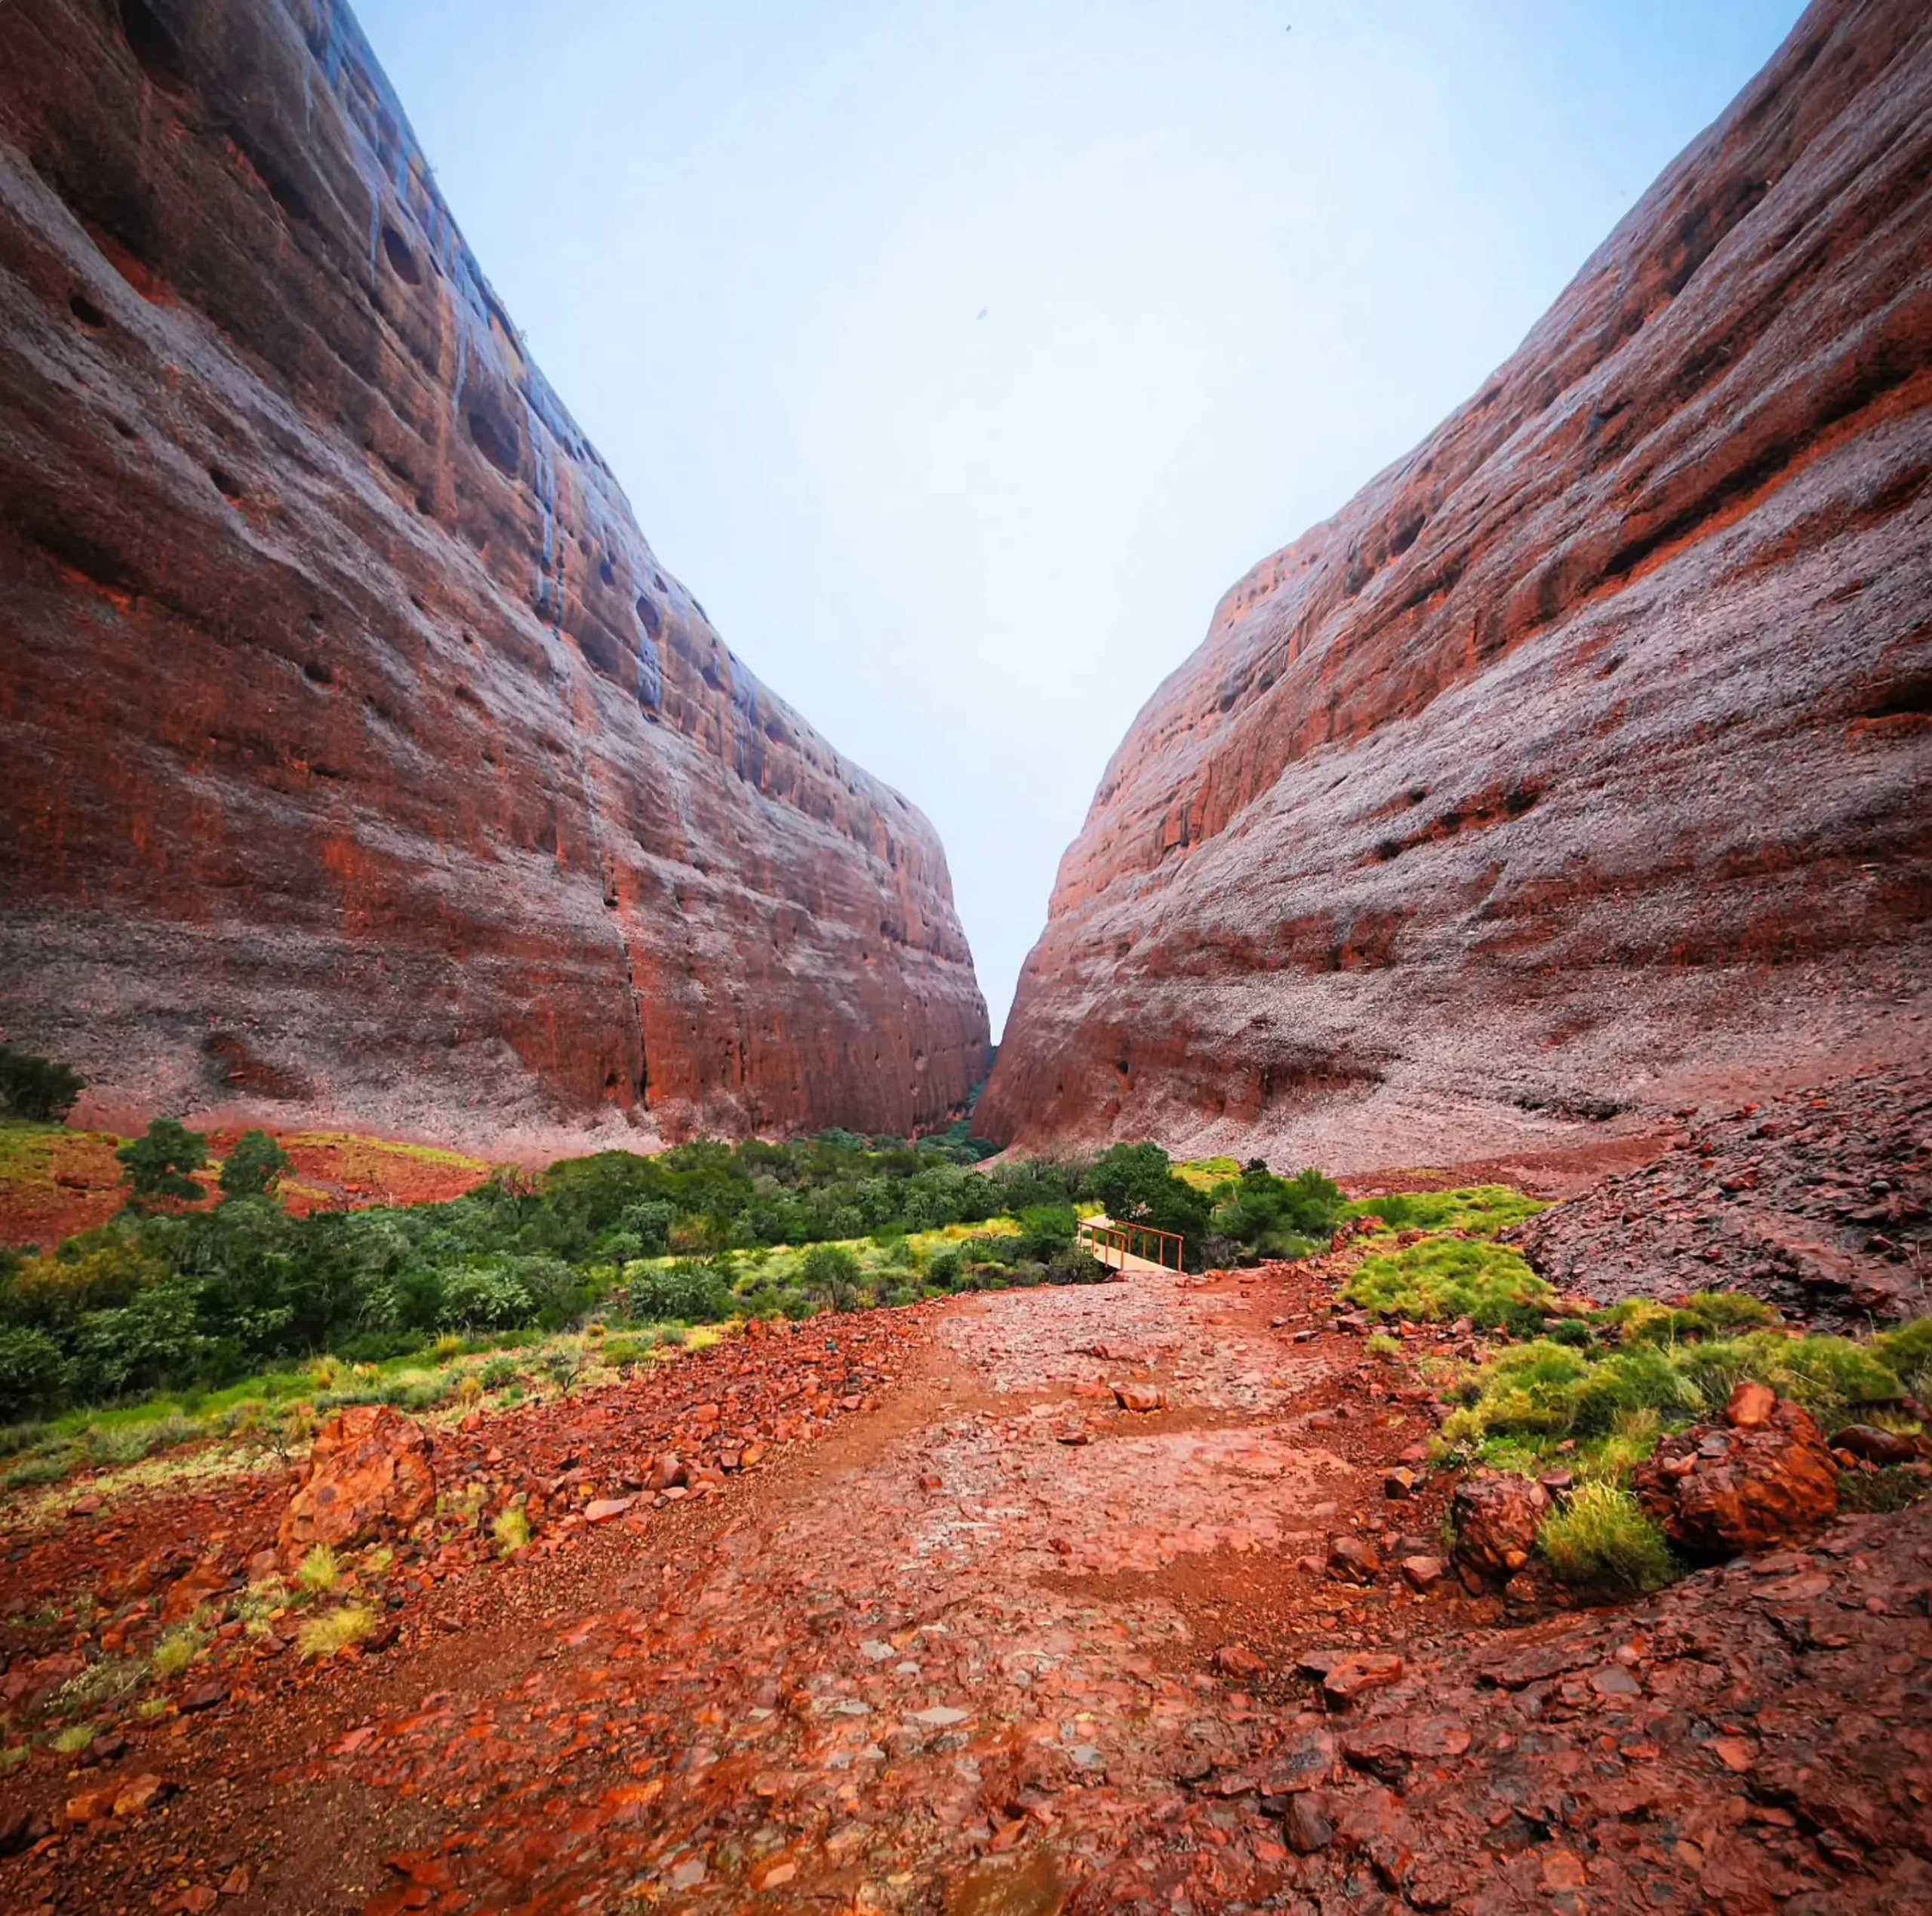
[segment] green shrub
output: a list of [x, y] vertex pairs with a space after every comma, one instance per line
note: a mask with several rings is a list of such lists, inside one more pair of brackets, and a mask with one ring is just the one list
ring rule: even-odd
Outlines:
[[515, 1382], [521, 1374], [519, 1365], [515, 1359], [507, 1356], [500, 1355], [491, 1358], [484, 1364], [480, 1373], [481, 1381], [485, 1389], [491, 1391], [500, 1389]]
[[1932, 1317], [1921, 1317], [1878, 1335], [1869, 1346], [1872, 1355], [1897, 1376], [1906, 1391], [1923, 1404], [1932, 1400]]
[[65, 1451], [28, 1457], [13, 1465], [0, 1482], [0, 1487], [10, 1490], [35, 1487], [60, 1481], [75, 1468], [78, 1460], [72, 1452]]
[[840, 1244], [826, 1244], [814, 1246], [805, 1253], [801, 1268], [801, 1278], [806, 1295], [815, 1306], [842, 1312], [857, 1309], [859, 1301], [857, 1287], [862, 1269], [855, 1255]]
[[209, 1159], [206, 1138], [171, 1118], [157, 1118], [150, 1123], [143, 1136], [122, 1146], [115, 1154], [124, 1167], [128, 1182], [137, 1197], [163, 1197], [192, 1199], [203, 1195], [201, 1186], [187, 1173], [204, 1168]]
[[85, 1081], [66, 1065], [0, 1044], [0, 1114], [28, 1121], [59, 1123], [63, 1121], [85, 1087]]
[[1895, 1401], [1906, 1393], [1900, 1379], [1872, 1349], [1836, 1336], [1816, 1336], [1795, 1340], [1778, 1333], [1760, 1333], [1681, 1348], [1672, 1360], [1712, 1413], [1721, 1410], [1737, 1383], [1749, 1379], [1763, 1382], [1828, 1421], [1867, 1406]]
[[280, 1144], [261, 1130], [245, 1131], [223, 1164], [218, 1182], [220, 1190], [226, 1198], [261, 1197], [270, 1195], [280, 1179], [292, 1169], [292, 1161]]
[[1742, 1293], [1708, 1292], [1697, 1294], [1681, 1306], [1671, 1306], [1644, 1299], [1626, 1299], [1607, 1314], [1606, 1324], [1625, 1342], [1669, 1346], [1724, 1336], [1737, 1330], [1777, 1324], [1780, 1321], [1777, 1311], [1755, 1298]]
[[720, 1321], [731, 1315], [734, 1302], [728, 1278], [715, 1263], [681, 1259], [666, 1266], [626, 1267], [626, 1314], [635, 1321], [675, 1321], [689, 1324]]
[[68, 1383], [68, 1363], [59, 1344], [45, 1331], [29, 1326], [0, 1327], [0, 1417], [14, 1420], [57, 1408], [64, 1398]]
[[1540, 1327], [1543, 1315], [1555, 1304], [1555, 1293], [1531, 1268], [1521, 1253], [1487, 1241], [1429, 1238], [1396, 1250], [1371, 1253], [1358, 1266], [1342, 1293], [1346, 1302], [1383, 1315], [1432, 1322], [1468, 1316], [1481, 1329], [1521, 1325], [1533, 1332]]
[[1565, 1505], [1546, 1519], [1538, 1530], [1538, 1546], [1558, 1576], [1567, 1582], [1617, 1588], [1643, 1595], [1661, 1588], [1672, 1579], [1673, 1567], [1664, 1535], [1627, 1490], [1605, 1481], [1579, 1484]]
[[161, 1636], [152, 1653], [150, 1667], [156, 1678], [166, 1681], [186, 1669], [201, 1653], [208, 1641], [208, 1633], [196, 1616], [173, 1625]]
[[1095, 1164], [1086, 1182], [1115, 1223], [1137, 1223], [1183, 1236], [1191, 1268], [1198, 1268], [1212, 1210], [1209, 1196], [1172, 1172], [1168, 1154], [1157, 1144], [1146, 1143], [1115, 1145]]

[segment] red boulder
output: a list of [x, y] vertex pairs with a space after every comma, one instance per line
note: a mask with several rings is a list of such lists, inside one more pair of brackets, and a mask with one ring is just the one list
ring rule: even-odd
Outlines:
[[284, 1563], [293, 1564], [317, 1543], [348, 1548], [408, 1528], [434, 1510], [436, 1492], [430, 1436], [424, 1427], [387, 1406], [353, 1406], [328, 1420], [316, 1438], [302, 1484], [290, 1501], [279, 1527], [277, 1550]]
[[1814, 1419], [1797, 1404], [1780, 1399], [1764, 1422], [1736, 1427], [1699, 1425], [1667, 1438], [1632, 1479], [1635, 1495], [1677, 1548], [1694, 1559], [1717, 1560], [1774, 1545], [1815, 1529], [1837, 1515], [1838, 1468]]

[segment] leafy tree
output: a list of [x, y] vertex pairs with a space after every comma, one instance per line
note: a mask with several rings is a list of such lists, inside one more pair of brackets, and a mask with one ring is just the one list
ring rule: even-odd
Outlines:
[[24, 1326], [0, 1328], [0, 1418], [16, 1421], [57, 1407], [63, 1398], [67, 1381], [68, 1366], [60, 1344], [44, 1330]]
[[125, 1167], [127, 1179], [137, 1197], [168, 1197], [191, 1199], [202, 1196], [202, 1188], [187, 1174], [205, 1167], [209, 1156], [205, 1136], [190, 1131], [174, 1118], [157, 1118], [151, 1122], [144, 1136], [120, 1147], [115, 1155]]
[[841, 1312], [855, 1309], [858, 1300], [857, 1285], [862, 1269], [854, 1253], [838, 1244], [820, 1244], [808, 1251], [801, 1264], [801, 1277], [808, 1295], [817, 1303]]
[[85, 1086], [85, 1081], [68, 1066], [47, 1059], [0, 1044], [0, 1112], [21, 1119], [45, 1122], [63, 1121]]
[[245, 1131], [224, 1161], [219, 1178], [220, 1188], [226, 1198], [270, 1195], [281, 1178], [293, 1168], [291, 1160], [278, 1142], [259, 1129]]
[[1094, 1166], [1090, 1178], [1091, 1188], [1117, 1222], [1142, 1224], [1183, 1236], [1189, 1256], [1198, 1262], [1212, 1207], [1207, 1195], [1172, 1173], [1168, 1154], [1156, 1144], [1146, 1143], [1113, 1146]]

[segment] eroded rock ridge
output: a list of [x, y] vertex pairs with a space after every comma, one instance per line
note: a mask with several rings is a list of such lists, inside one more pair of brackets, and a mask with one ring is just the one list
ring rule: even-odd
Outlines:
[[1662, 1117], [1702, 1097], [1924, 1056], [1932, 776], [1932, 17], [1908, 0], [1828, 0], [1810, 10], [1767, 67], [1651, 188], [1502, 369], [1421, 446], [1225, 596], [1202, 646], [1158, 689], [1114, 756], [1059, 878], [977, 1124], [1001, 1142], [1154, 1135], [1176, 1148], [1262, 1152], [1343, 1170], [1444, 1161]]
[[111, 1108], [300, 1109], [469, 1137], [626, 1112], [666, 1135], [841, 1124], [900, 1133], [958, 1108], [983, 1069], [987, 1024], [937, 835], [907, 801], [841, 757], [726, 649], [695, 598], [654, 558], [614, 478], [551, 390], [463, 241], [389, 86], [340, 0], [25, 0], [7, 9], [0, 75], [0, 1020], [10, 1038], [80, 1066]]

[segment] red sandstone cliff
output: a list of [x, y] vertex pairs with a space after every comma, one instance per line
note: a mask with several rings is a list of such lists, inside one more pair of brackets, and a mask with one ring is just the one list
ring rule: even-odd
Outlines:
[[988, 1028], [936, 834], [906, 801], [840, 757], [725, 649], [695, 599], [655, 561], [614, 479], [543, 380], [457, 231], [389, 86], [340, 0], [15, 0], [0, 17], [0, 1023], [11, 1041], [74, 1061], [110, 1103], [134, 1109], [256, 1106], [477, 1137], [617, 1109], [664, 1133], [843, 1124], [897, 1132], [943, 1119], [980, 1075]]
[[1035, 1143], [1133, 1136], [1349, 1167], [1456, 1160], [1564, 1136], [1623, 1109], [1627, 1124], [1722, 1084], [1807, 1077], [1926, 1048], [1932, 772], [1932, 14], [1917, 0], [1817, 5], [1740, 99], [1657, 182], [1500, 371], [1423, 444], [1225, 597], [1202, 647], [1157, 690], [1114, 757], [1059, 881], [977, 1124], [990, 1137]]

